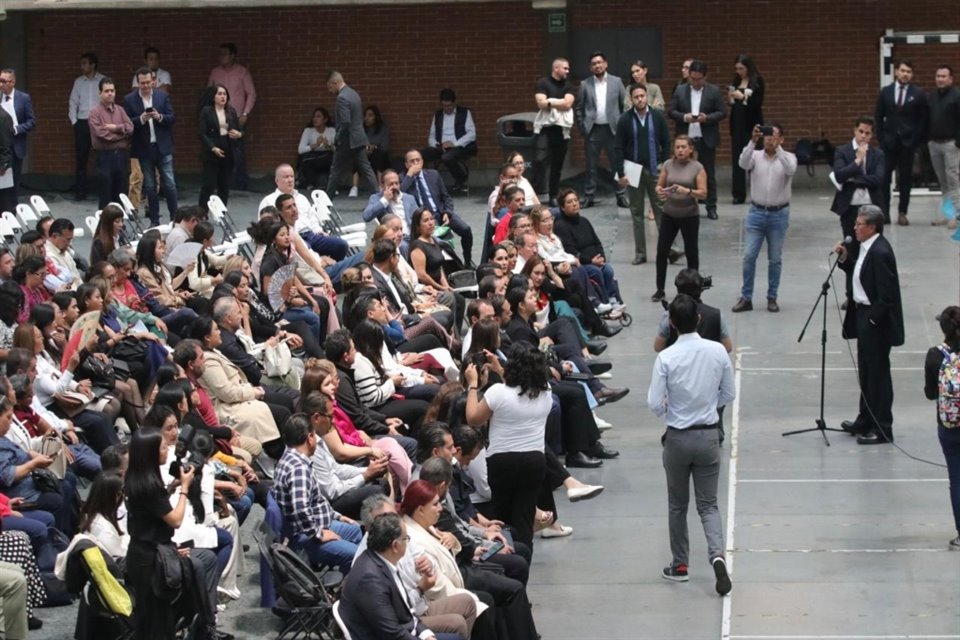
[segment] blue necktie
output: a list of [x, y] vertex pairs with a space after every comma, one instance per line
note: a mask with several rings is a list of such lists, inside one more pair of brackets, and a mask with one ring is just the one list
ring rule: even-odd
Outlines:
[[422, 173], [420, 173], [417, 178], [420, 206], [423, 207], [428, 206], [429, 210], [434, 213], [439, 213], [436, 208], [436, 206], [431, 195]]
[[648, 147], [650, 162], [649, 168], [650, 174], [655, 178], [658, 174], [658, 161], [656, 149], [656, 134], [653, 116], [648, 107], [647, 116], [648, 125], [647, 129], [648, 135]]

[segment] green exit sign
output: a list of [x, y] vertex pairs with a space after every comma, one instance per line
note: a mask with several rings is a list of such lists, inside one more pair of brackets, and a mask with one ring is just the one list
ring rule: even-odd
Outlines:
[[566, 13], [550, 13], [548, 16], [548, 31], [552, 33], [561, 33], [566, 32]]

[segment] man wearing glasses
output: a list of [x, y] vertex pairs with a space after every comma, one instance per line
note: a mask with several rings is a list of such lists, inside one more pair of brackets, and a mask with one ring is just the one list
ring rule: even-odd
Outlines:
[[[17, 189], [22, 170], [22, 164], [27, 152], [26, 135], [37, 125], [30, 96], [24, 92], [15, 90], [16, 76], [14, 69], [7, 68], [0, 71], [0, 106], [12, 120], [13, 130], [12, 185], [0, 190], [0, 204], [5, 211], [15, 211], [17, 202]], [[4, 182], [4, 176], [0, 176], [0, 185]]]

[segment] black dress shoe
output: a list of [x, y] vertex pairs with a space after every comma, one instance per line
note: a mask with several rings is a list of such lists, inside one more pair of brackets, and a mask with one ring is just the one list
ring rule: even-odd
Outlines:
[[707, 210], [707, 215], [708, 219], [714, 220], [718, 220], [718, 215], [715, 207], [708, 207]]
[[644, 254], [637, 254], [630, 264], [635, 265], [639, 265], [644, 264], [648, 261]]
[[628, 199], [626, 195], [618, 195], [616, 199], [618, 207], [623, 208], [629, 208], [630, 204]]
[[734, 196], [732, 202], [735, 206], [736, 205], [744, 204], [746, 200], [745, 197], [741, 196]]
[[674, 264], [685, 256], [684, 252], [672, 249], [671, 249], [668, 256], [668, 260], [670, 264]]
[[581, 206], [581, 208], [591, 208], [595, 206], [595, 202], [594, 198], [592, 196], [588, 197], [587, 197]]
[[852, 436], [860, 435], [864, 435], [868, 430], [867, 428], [860, 426], [854, 421], [842, 421], [840, 427], [846, 432]]
[[630, 390], [629, 388], [621, 388], [603, 387], [600, 391], [594, 394], [596, 399], [600, 405], [603, 405], [615, 402], [626, 396]]
[[587, 363], [591, 373], [594, 375], [599, 375], [606, 372], [611, 370], [613, 366], [611, 362], [605, 361], [590, 361]]
[[37, 630], [41, 629], [43, 625], [43, 621], [31, 615], [28, 618], [28, 630]]
[[613, 326], [606, 323], [602, 322], [595, 332], [596, 335], [608, 338], [616, 336], [617, 334], [621, 332], [622, 328], [621, 326]]
[[588, 340], [585, 345], [589, 353], [595, 356], [599, 355], [605, 351], [607, 347], [607, 343], [601, 340]]
[[585, 468], [596, 468], [601, 466], [602, 462], [600, 459], [592, 457], [583, 452], [566, 454], [566, 467]]
[[857, 443], [860, 445], [869, 445], [893, 443], [893, 434], [884, 434], [875, 430], [870, 431], [857, 437]]
[[665, 292], [661, 290], [657, 290], [651, 297], [651, 302], [661, 302], [665, 297]]
[[593, 446], [589, 452], [590, 455], [596, 458], [603, 459], [612, 459], [617, 457], [620, 455], [618, 451], [605, 447], [599, 440]]

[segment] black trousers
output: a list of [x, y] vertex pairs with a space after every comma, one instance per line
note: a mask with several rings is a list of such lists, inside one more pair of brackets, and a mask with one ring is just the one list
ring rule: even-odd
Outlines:
[[375, 495], [386, 495], [385, 487], [379, 482], [368, 483], [352, 489], [330, 501], [331, 506], [339, 513], [353, 519], [359, 520], [361, 507], [364, 500], [368, 497]]
[[108, 447], [120, 443], [115, 427], [103, 414], [86, 409], [76, 414], [71, 418], [64, 413], [55, 403], [47, 407], [53, 413], [62, 419], [70, 419], [76, 427], [82, 429], [84, 441], [98, 454]]
[[447, 346], [442, 344], [438, 338], [433, 334], [425, 333], [410, 339], [397, 346], [397, 351], [404, 353], [414, 352], [418, 353], [430, 350], [436, 348], [444, 348]]
[[731, 131], [732, 182], [732, 195], [735, 200], [745, 200], [747, 195], [747, 191], [746, 172], [739, 165], [739, 158], [744, 148], [750, 140], [752, 136], [752, 127], [748, 128], [745, 123], [743, 126], [737, 127]]
[[449, 217], [449, 226], [451, 231], [461, 238], [463, 258], [465, 267], [469, 265], [472, 259], [473, 236], [471, 226], [456, 213], [450, 212]]
[[87, 166], [92, 146], [90, 129], [87, 119], [78, 119], [73, 127], [75, 146], [75, 193], [81, 196], [85, 195], [87, 190]]
[[522, 583], [495, 572], [482, 569], [475, 566], [463, 566], [461, 571], [466, 589], [488, 593], [493, 599], [496, 611], [497, 640], [532, 640], [538, 637], [526, 591]]
[[446, 166], [451, 175], [456, 185], [460, 186], [467, 182], [468, 176], [463, 162], [477, 153], [476, 146], [472, 144], [465, 147], [461, 147], [455, 146], [445, 150], [434, 147], [426, 148], [420, 152], [425, 162], [439, 162]]
[[[232, 155], [228, 155], [221, 159], [205, 152], [203, 156], [202, 177], [202, 184], [199, 199], [199, 205], [205, 212], [208, 207], [207, 203], [211, 195], [216, 193], [226, 205], [229, 199], [230, 186], [234, 163]], [[227, 137], [220, 149], [230, 149], [232, 143]]]
[[892, 213], [891, 207], [892, 195], [892, 174], [896, 169], [899, 189], [898, 213], [904, 215], [908, 213], [913, 176], [913, 166], [916, 147], [908, 147], [897, 143], [892, 148], [884, 148], [884, 170], [883, 197], [885, 201], [884, 212], [889, 217]]
[[665, 285], [667, 264], [672, 245], [679, 231], [683, 238], [684, 246], [688, 268], [699, 269], [699, 258], [698, 235], [700, 220], [699, 216], [692, 216], [685, 218], [674, 218], [664, 214], [661, 219], [661, 226], [657, 244], [656, 267], [656, 285], [657, 291], [665, 291]]
[[708, 210], [716, 208], [717, 202], [717, 191], [715, 167], [716, 153], [716, 149], [708, 147], [705, 143], [703, 138], [698, 138], [693, 140], [695, 148], [697, 152], [697, 159], [705, 169], [707, 180], [708, 193], [705, 202]]
[[[856, 220], [858, 211], [861, 205], [851, 205], [840, 216], [840, 220], [842, 232], [844, 238], [851, 237], [851, 243], [846, 245], [847, 251], [847, 259], [851, 264], [855, 264], [859, 254], [860, 244], [856, 237], [854, 227]], [[845, 287], [846, 297], [852, 299], [852, 285], [853, 269], [845, 271]]]
[[563, 448], [566, 453], [588, 452], [600, 438], [599, 431], [588, 403], [584, 389], [578, 382], [566, 381], [551, 381], [551, 389], [560, 401], [561, 411], [561, 421]]
[[535, 509], [544, 483], [546, 468], [543, 452], [535, 451], [497, 453], [487, 458], [488, 477], [497, 518], [511, 525], [516, 531], [516, 539], [532, 547], [533, 541]]
[[392, 399], [376, 408], [377, 411], [389, 417], [394, 417], [399, 418], [405, 423], [409, 425], [411, 433], [414, 437], [418, 433], [424, 416], [431, 403], [421, 399]]
[[[266, 384], [262, 386], [265, 391], [263, 401], [269, 404], [273, 404], [281, 406], [288, 410], [292, 413], [295, 412], [300, 399], [300, 392], [287, 386]], [[282, 427], [282, 424], [278, 423], [278, 427]]]
[[892, 434], [892, 405], [894, 396], [890, 368], [890, 354], [891, 346], [884, 336], [882, 328], [869, 323], [870, 307], [856, 309], [859, 382], [861, 389], [859, 405], [859, 414], [856, 420], [857, 425], [874, 431], [881, 430], [888, 436]]
[[559, 192], [560, 181], [564, 162], [567, 151], [569, 140], [563, 137], [563, 129], [557, 125], [541, 128], [541, 133], [537, 135], [533, 186], [538, 192], [542, 192], [544, 178], [548, 178], [548, 192], [550, 199], [556, 198]]
[[[95, 154], [95, 161], [98, 180], [98, 191], [99, 205], [101, 209], [111, 202], [119, 202], [119, 194], [128, 192], [129, 158], [127, 150], [98, 150]], [[85, 189], [81, 190], [78, 185], [77, 194], [85, 194]], [[77, 180], [81, 180], [78, 175]]]

